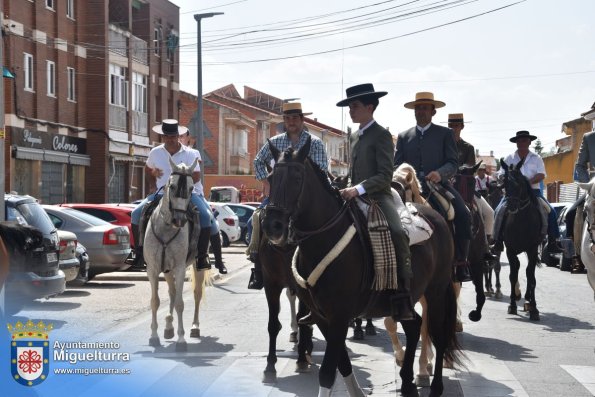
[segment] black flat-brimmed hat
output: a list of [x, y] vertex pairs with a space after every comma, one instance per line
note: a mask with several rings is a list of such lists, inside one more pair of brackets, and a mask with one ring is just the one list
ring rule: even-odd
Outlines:
[[173, 136], [182, 135], [188, 132], [188, 128], [179, 125], [177, 120], [173, 119], [166, 119], [162, 121], [162, 124], [153, 127], [152, 130], [157, 133], [163, 135], [169, 136]]
[[341, 107], [348, 106], [350, 102], [356, 100], [360, 100], [365, 97], [379, 98], [388, 94], [384, 91], [375, 91], [373, 84], [369, 83], [365, 83], [347, 88], [346, 91], [347, 98], [344, 99], [338, 102], [335, 106]]
[[518, 131], [514, 137], [510, 138], [510, 142], [516, 143], [515, 142], [520, 138], [526, 138], [524, 137], [530, 138], [531, 142], [532, 141], [538, 138], [537, 137], [533, 135], [532, 135], [527, 131], [523, 131]]

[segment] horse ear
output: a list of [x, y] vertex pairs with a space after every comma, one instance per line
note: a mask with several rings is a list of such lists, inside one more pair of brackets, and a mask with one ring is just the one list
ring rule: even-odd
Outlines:
[[308, 134], [308, 137], [306, 142], [303, 147], [299, 149], [296, 156], [298, 160], [302, 161], [306, 160], [305, 159], [308, 155], [310, 151], [311, 143], [311, 135]]
[[525, 157], [518, 163], [517, 164], [515, 168], [516, 170], [520, 170], [520, 169], [524, 164], [526, 157]]
[[190, 169], [189, 173], [191, 174], [195, 171], [194, 170], [198, 163], [198, 157], [196, 158], [195, 159], [190, 167]]
[[168, 154], [168, 158], [170, 165], [173, 171], [176, 168], [177, 166], [174, 162], [171, 156], [169, 155]]
[[500, 160], [500, 164], [502, 168], [506, 171], [510, 170], [509, 169], [509, 166], [505, 163], [504, 158], [501, 158]]
[[585, 183], [580, 183], [580, 182], [576, 184], [582, 189], [588, 192], [589, 192], [592, 186], [593, 186], [593, 182]]
[[276, 164], [278, 161], [278, 159], [280, 155], [280, 151], [274, 146], [270, 140], [271, 139], [267, 139], [267, 142]]
[[480, 160], [479, 162], [475, 164], [475, 165], [472, 169], [473, 173], [476, 173], [480, 166], [483, 162], [483, 160]]

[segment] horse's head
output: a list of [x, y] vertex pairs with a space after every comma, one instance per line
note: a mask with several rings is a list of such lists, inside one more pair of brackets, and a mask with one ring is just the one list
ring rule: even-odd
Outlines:
[[391, 186], [397, 190], [401, 195], [400, 189], [404, 191], [403, 201], [410, 202], [425, 204], [426, 201], [421, 194], [422, 190], [421, 185], [417, 177], [415, 169], [409, 164], [403, 162], [393, 173]]
[[477, 170], [483, 161], [479, 161], [478, 163], [473, 166], [471, 166], [464, 164], [458, 168], [458, 172], [456, 176], [454, 185], [457, 190], [461, 195], [463, 199], [466, 203], [472, 203], [474, 196], [476, 179], [475, 181], [475, 174]]
[[271, 242], [276, 245], [286, 245], [288, 238], [290, 219], [296, 219], [300, 208], [300, 200], [303, 194], [305, 175], [307, 163], [307, 157], [310, 151], [311, 137], [308, 137], [306, 144], [296, 152], [291, 147], [282, 153], [269, 141], [268, 143], [275, 162], [273, 170], [268, 177], [270, 188], [269, 204], [265, 207], [265, 215], [263, 221], [263, 230]]
[[522, 159], [516, 166], [512, 164], [508, 165], [501, 159], [500, 163], [505, 172], [504, 175], [504, 182], [505, 194], [507, 198], [509, 211], [513, 211], [518, 210], [521, 205], [521, 202], [525, 202], [528, 200], [534, 201], [534, 197], [531, 193], [531, 187], [527, 178], [522, 174], [521, 170], [525, 159]]
[[168, 208], [171, 213], [171, 222], [174, 227], [184, 227], [187, 220], [187, 212], [190, 201], [194, 183], [192, 178], [192, 174], [198, 163], [198, 159], [195, 159], [191, 166], [187, 167], [184, 163], [176, 165], [170, 157], [169, 159], [172, 171], [164, 191], [164, 198], [168, 204]]

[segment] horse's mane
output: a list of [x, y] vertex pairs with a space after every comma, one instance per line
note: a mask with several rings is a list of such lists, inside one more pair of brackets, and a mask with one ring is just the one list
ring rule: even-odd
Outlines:
[[422, 185], [417, 177], [416, 172], [412, 165], [405, 163], [401, 163], [393, 173], [392, 181], [401, 183], [405, 187], [409, 186], [411, 190], [413, 198], [413, 202], [418, 203], [425, 204], [426, 202], [422, 195]]
[[31, 250], [42, 246], [43, 242], [43, 234], [39, 229], [26, 225], [22, 225], [10, 222], [0, 222], [0, 237], [4, 242], [6, 247], [10, 249], [14, 252], [18, 252], [23, 254]]

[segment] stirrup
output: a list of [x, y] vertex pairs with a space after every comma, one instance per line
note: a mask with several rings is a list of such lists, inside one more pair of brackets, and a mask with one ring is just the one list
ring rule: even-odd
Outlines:
[[394, 321], [409, 321], [415, 319], [414, 310], [412, 300], [410, 294], [407, 292], [397, 292], [390, 297], [391, 315]]

